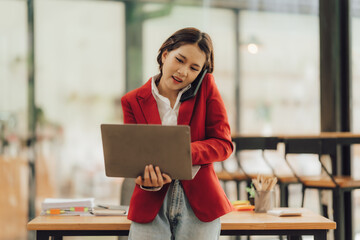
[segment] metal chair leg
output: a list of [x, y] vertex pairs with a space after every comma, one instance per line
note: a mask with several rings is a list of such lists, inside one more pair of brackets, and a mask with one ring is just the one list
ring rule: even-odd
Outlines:
[[281, 182], [279, 183], [280, 195], [280, 207], [288, 207], [288, 196], [289, 198], [288, 184], [286, 184]]
[[333, 210], [334, 220], [336, 223], [337, 227], [334, 232], [334, 234], [335, 240], [345, 240], [345, 217], [343, 208], [344, 204], [344, 195], [343, 191], [339, 188], [335, 188], [333, 191]]
[[306, 189], [304, 185], [302, 185], [302, 198], [301, 207], [304, 207], [305, 195], [305, 193]]

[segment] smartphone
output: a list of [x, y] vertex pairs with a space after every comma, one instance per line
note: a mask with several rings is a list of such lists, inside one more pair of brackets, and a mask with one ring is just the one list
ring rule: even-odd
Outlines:
[[207, 69], [206, 69], [199, 73], [199, 74], [197, 78], [191, 83], [191, 87], [186, 91], [183, 93], [180, 99], [180, 102], [183, 102], [195, 96], [197, 93], [200, 87], [204, 77], [206, 75], [207, 71]]

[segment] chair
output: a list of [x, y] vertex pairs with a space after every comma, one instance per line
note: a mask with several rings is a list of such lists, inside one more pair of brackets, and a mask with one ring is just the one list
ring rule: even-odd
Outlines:
[[236, 186], [236, 193], [237, 199], [241, 199], [241, 193], [240, 186], [242, 182], [247, 182], [249, 183], [251, 179], [243, 170], [241, 166], [238, 161], [236, 161], [237, 165], [237, 169], [234, 171], [228, 171], [223, 161], [219, 163], [220, 168], [221, 169], [216, 171], [216, 174], [219, 180], [223, 183], [223, 187], [225, 192], [228, 197], [229, 195], [229, 191], [228, 191], [226, 183], [229, 182], [235, 182]]
[[[236, 146], [236, 151], [249, 150], [262, 150], [262, 158], [268, 167], [271, 169], [272, 175], [278, 178], [278, 183], [280, 191], [280, 207], [288, 207], [288, 198], [289, 194], [288, 187], [291, 184], [299, 184], [299, 181], [294, 174], [288, 175], [284, 175], [277, 173], [273, 166], [271, 164], [268, 158], [266, 157], [265, 152], [267, 150], [277, 150], [278, 145], [281, 141], [281, 139], [277, 137], [261, 137], [241, 136], [233, 137], [233, 141], [235, 142]], [[255, 174], [252, 174], [244, 173], [252, 179], [257, 177]], [[241, 165], [241, 159], [238, 157], [239, 165]]]
[[[336, 151], [339, 142], [336, 137], [322, 138], [284, 138], [285, 148], [285, 159], [303, 186], [302, 206], [304, 206], [305, 193], [306, 189], [316, 189], [320, 191], [323, 190], [331, 190], [333, 195], [333, 210], [334, 220], [337, 224], [337, 228], [334, 233], [336, 240], [345, 240], [345, 226], [344, 203], [344, 196], [346, 192], [350, 192], [355, 189], [360, 189], [360, 180], [356, 180], [349, 176], [338, 176], [331, 173], [321, 160], [321, 155], [326, 155], [335, 156], [337, 152]], [[317, 154], [322, 169], [325, 174], [321, 176], [300, 176], [292, 166], [288, 160], [288, 154]], [[322, 208], [320, 208], [321, 212]]]

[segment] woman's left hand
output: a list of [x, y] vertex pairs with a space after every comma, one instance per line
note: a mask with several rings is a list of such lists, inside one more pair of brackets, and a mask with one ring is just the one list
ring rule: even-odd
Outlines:
[[140, 176], [136, 178], [135, 183], [141, 186], [148, 187], [153, 187], [155, 188], [160, 187], [160, 188], [164, 185], [171, 182], [172, 180], [169, 175], [165, 174], [166, 173], [161, 173], [160, 169], [157, 165], [155, 168], [151, 165], [145, 167], [144, 176], [143, 178]]

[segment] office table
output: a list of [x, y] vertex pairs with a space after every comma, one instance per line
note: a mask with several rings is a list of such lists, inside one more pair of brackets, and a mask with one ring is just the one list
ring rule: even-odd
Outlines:
[[[300, 239], [300, 235], [313, 235], [315, 240], [325, 240], [327, 231], [336, 228], [336, 223], [326, 218], [312, 212], [306, 209], [299, 209], [304, 213], [299, 217], [280, 217], [269, 215], [265, 213], [254, 213], [253, 211], [245, 212], [232, 212], [221, 217], [221, 235], [287, 235], [289, 240]], [[51, 237], [56, 240], [60, 240], [64, 236], [124, 236], [128, 235], [131, 222], [124, 216], [39, 216], [31, 220], [27, 225], [27, 229], [36, 231], [37, 240], [47, 240]]]

